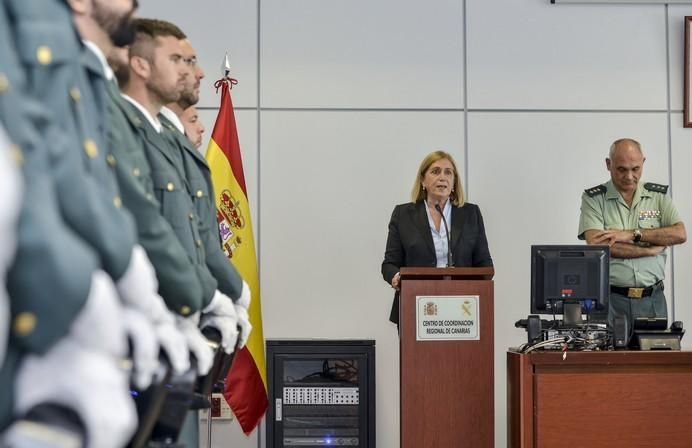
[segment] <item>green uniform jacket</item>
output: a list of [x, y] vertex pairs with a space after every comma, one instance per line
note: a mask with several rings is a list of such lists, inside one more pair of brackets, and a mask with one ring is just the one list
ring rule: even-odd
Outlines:
[[201, 307], [205, 308], [211, 301], [218, 285], [216, 280], [207, 267], [205, 249], [198, 223], [195, 207], [188, 193], [189, 189], [182, 164], [181, 154], [160, 134], [155, 130], [142, 112], [133, 105], [126, 101], [128, 119], [134, 124], [135, 119], [138, 123], [137, 129], [145, 147], [145, 152], [150, 165], [155, 196], [160, 206], [160, 212], [170, 224], [195, 268], [202, 286], [203, 296]]
[[216, 216], [215, 196], [211, 179], [211, 171], [206, 161], [198, 151], [192, 146], [187, 137], [183, 134], [163, 115], [159, 115], [160, 120], [168, 131], [164, 133], [172, 145], [178, 148], [183, 157], [183, 165], [189, 189], [188, 193], [194, 203], [197, 214], [199, 227], [205, 249], [207, 266], [218, 282], [218, 287], [221, 292], [229, 296], [233, 301], [237, 301], [242, 291], [242, 279], [233, 265], [222, 251], [221, 241]]
[[55, 183], [61, 211], [67, 224], [96, 251], [100, 258], [101, 268], [117, 281], [128, 267], [133, 246], [137, 240], [134, 223], [129, 213], [121, 208], [121, 203], [112, 171], [107, 167], [103, 129], [99, 130], [98, 124], [104, 122], [105, 110], [99, 107], [83, 66], [84, 47], [75, 30], [67, 4], [62, 0], [6, 0], [14, 21], [10, 27], [17, 43], [17, 50], [28, 80], [28, 93], [41, 103], [56, 124], [45, 130], [46, 140], [52, 143], [45, 148], [50, 152], [52, 169], [59, 173]]
[[170, 309], [180, 314], [185, 315], [198, 311], [203, 301], [203, 293], [202, 286], [195, 267], [171, 225], [162, 215], [162, 206], [156, 199], [151, 169], [145, 151], [145, 142], [139, 132], [144, 123], [133, 111], [113, 82], [108, 82], [108, 97], [107, 101], [108, 121], [107, 133], [113, 164], [117, 177], [124, 205], [134, 216], [137, 226], [140, 245], [145, 249], [155, 269], [159, 285], [159, 292]]
[[[631, 207], [626, 203], [611, 181], [583, 192], [578, 237], [584, 239], [584, 232], [588, 230], [627, 229], [649, 229], [670, 226], [681, 221], [669, 195], [666, 194], [667, 186], [640, 182], [635, 192]], [[610, 257], [610, 283], [615, 286], [632, 287], [648, 287], [665, 278], [666, 250], [654, 256], [627, 259]]]
[[43, 353], [67, 333], [75, 317], [81, 310], [88, 296], [92, 272], [99, 266], [96, 254], [65, 223], [57, 206], [59, 201], [55, 184], [64, 171], [54, 170], [44, 148], [50, 145], [43, 132], [51, 123], [39, 104], [26, 95], [26, 76], [17, 55], [17, 46], [12, 35], [6, 0], [0, 2], [0, 119], [9, 137], [17, 145], [16, 152], [22, 156], [22, 169], [25, 179], [25, 199], [22, 204], [17, 231], [17, 250], [13, 264], [7, 276], [7, 286], [10, 298], [12, 325], [7, 357], [0, 370], [0, 430], [7, 425], [12, 414], [13, 384], [14, 374], [24, 352]]

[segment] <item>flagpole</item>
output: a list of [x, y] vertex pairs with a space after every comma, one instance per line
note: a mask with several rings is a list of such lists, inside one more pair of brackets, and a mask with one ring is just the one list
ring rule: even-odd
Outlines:
[[[207, 428], [207, 448], [212, 448], [212, 408], [208, 409]], [[228, 78], [230, 74], [230, 62], [228, 57], [228, 53], [225, 53], [224, 59], [222, 63], [221, 69], [222, 79]], [[213, 387], [208, 396], [209, 403], [214, 403], [212, 402], [213, 396]]]
[[253, 328], [247, 345], [237, 352], [234, 363], [225, 379], [223, 395], [233, 411], [244, 433], [249, 436], [259, 425], [268, 407], [264, 345], [262, 327], [260, 291], [258, 275], [257, 256], [237, 128], [230, 91], [237, 82], [232, 76], [227, 54], [222, 65], [222, 78], [214, 83], [218, 93], [221, 88], [221, 103], [206, 155], [211, 170], [221, 242], [225, 254], [249, 285], [254, 299], [247, 309]]

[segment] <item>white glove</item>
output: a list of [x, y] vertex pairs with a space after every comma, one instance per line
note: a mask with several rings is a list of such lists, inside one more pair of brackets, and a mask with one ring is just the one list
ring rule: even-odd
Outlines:
[[95, 271], [91, 277], [91, 285], [87, 302], [72, 324], [69, 334], [78, 343], [89, 349], [123, 359], [128, 355], [127, 342], [122, 314], [122, 307], [118, 298], [117, 292], [110, 277], [104, 271]]
[[176, 324], [176, 320], [170, 312], [171, 321], [160, 322], [155, 326], [155, 330], [157, 337], [162, 349], [167, 355], [173, 371], [176, 374], [182, 374], [190, 369], [190, 351], [188, 338]]
[[234, 305], [230, 298], [217, 290], [211, 302], [203, 311], [200, 327], [203, 329], [208, 326], [215, 328], [220, 331], [222, 337], [221, 344], [223, 351], [228, 354], [233, 353], [238, 337], [238, 329], [237, 331], [238, 317]]
[[238, 300], [234, 305], [238, 318], [238, 324], [241, 328], [238, 347], [243, 348], [246, 344], [253, 327], [250, 322], [248, 312], [251, 301], [251, 291], [247, 283], [243, 280], [243, 284], [241, 294]]
[[158, 342], [167, 355], [174, 373], [181, 374], [190, 369], [188, 348], [184, 335], [180, 333], [175, 324], [175, 318], [166, 307], [165, 303], [157, 292], [158, 285], [154, 269], [143, 248], [136, 244], [133, 248], [129, 265], [125, 273], [117, 283], [118, 289], [123, 300], [128, 306], [138, 310], [149, 318], [154, 327]]
[[9, 306], [9, 301], [5, 287], [6, 271], [10, 267], [16, 247], [16, 226], [22, 198], [22, 187], [19, 167], [10, 157], [10, 144], [3, 128], [0, 124], [0, 190], [3, 198], [0, 204], [0, 367], [3, 363], [9, 334], [10, 311]]
[[45, 355], [27, 355], [17, 373], [15, 388], [16, 393], [15, 410], [16, 415], [23, 415], [33, 407], [42, 403], [54, 403], [71, 408], [78, 414], [86, 428], [87, 446], [102, 448], [120, 448], [126, 445], [137, 427], [137, 411], [128, 390], [129, 378], [129, 371], [119, 368], [117, 360], [109, 354], [86, 348], [79, 340], [69, 336], [60, 340]]
[[198, 376], [203, 376], [207, 374], [213, 365], [214, 357], [214, 353], [206, 338], [201, 333], [197, 325], [198, 312], [194, 315], [187, 318], [180, 316], [176, 318], [176, 323], [179, 330], [185, 337], [190, 352], [194, 355], [197, 360], [197, 370]]
[[[135, 245], [132, 250], [129, 264], [125, 272], [117, 282], [118, 291], [123, 301], [130, 306], [140, 309], [146, 315], [152, 317], [156, 322], [156, 317], [161, 312], [162, 300], [157, 294], [158, 288], [158, 284], [154, 269], [143, 248], [139, 245]], [[166, 309], [165, 304], [162, 309]]]
[[160, 349], [158, 338], [154, 328], [148, 318], [137, 310], [132, 308], [124, 308], [123, 315], [126, 331], [132, 343], [132, 351], [133, 367], [132, 376], [134, 384], [138, 390], [144, 390], [149, 387], [159, 367], [159, 361], [158, 357]]
[[250, 334], [252, 330], [252, 326], [250, 322], [248, 312], [246, 308], [237, 304], [234, 306], [237, 313], [238, 319], [238, 324], [241, 328], [238, 345], [239, 348], [243, 348], [246, 344]]
[[251, 301], [251, 291], [247, 283], [243, 280], [241, 295], [235, 303], [235, 305], [239, 305], [243, 307], [248, 311]]

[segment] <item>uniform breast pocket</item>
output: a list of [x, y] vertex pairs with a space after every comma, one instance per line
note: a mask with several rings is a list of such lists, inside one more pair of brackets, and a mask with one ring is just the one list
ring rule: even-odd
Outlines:
[[192, 201], [195, 205], [195, 209], [200, 216], [200, 218], [207, 217], [209, 213], [213, 213], [211, 205], [213, 198], [210, 197], [207, 183], [202, 179], [192, 179], [190, 182], [190, 186], [191, 190], [190, 193]]
[[152, 171], [151, 174], [155, 196], [159, 203], [161, 213], [171, 226], [178, 227], [187, 223], [187, 219], [184, 219], [185, 212], [186, 196], [186, 192], [181, 189], [182, 185], [178, 177], [170, 173]]
[[640, 218], [638, 223], [639, 227], [639, 228], [646, 229], [660, 228], [661, 226], [660, 218], [654, 218], [642, 219]]
[[[30, 20], [22, 19], [15, 24], [17, 53], [26, 68], [27, 81], [36, 95], [41, 98], [55, 98], [55, 93], [50, 90], [57, 85], [72, 86], [75, 80], [70, 77], [75, 73], [70, 70], [69, 62], [79, 60], [80, 54], [80, 48], [73, 34], [65, 33], [62, 24], [59, 20], [54, 23], [43, 21], [34, 23]], [[27, 12], [22, 14], [31, 14]]]

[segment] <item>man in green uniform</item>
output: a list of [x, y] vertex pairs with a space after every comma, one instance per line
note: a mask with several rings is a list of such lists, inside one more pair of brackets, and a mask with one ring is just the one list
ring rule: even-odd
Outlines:
[[167, 103], [178, 99], [182, 85], [187, 74], [179, 41], [184, 36], [177, 30], [160, 21], [148, 19], [136, 19], [135, 24], [137, 37], [129, 49], [129, 75], [125, 84], [121, 84], [128, 108], [127, 116], [131, 123], [137, 123], [139, 136], [144, 145], [147, 158], [151, 167], [154, 193], [162, 214], [171, 225], [199, 276], [203, 291], [201, 325], [214, 327], [222, 333], [221, 345], [227, 353], [233, 352], [238, 335], [236, 328], [237, 317], [232, 300], [239, 300], [243, 280], [235, 273], [234, 285], [239, 285], [230, 296], [219, 290], [219, 283], [207, 266], [203, 231], [200, 227], [196, 210], [189, 193], [190, 187], [186, 178], [180, 152], [173, 151], [165, 136], [163, 127], [158, 117], [161, 107]]
[[[248, 313], [250, 302], [248, 285], [243, 281], [241, 286], [237, 272], [222, 250], [217, 220], [216, 208], [210, 168], [203, 156], [198, 151], [186, 134], [181, 118], [184, 111], [193, 106], [199, 101], [200, 85], [205, 75], [203, 70], [197, 63], [197, 53], [188, 38], [182, 38], [180, 42], [183, 59], [186, 63], [187, 72], [177, 101], [172, 102], [161, 108], [159, 119], [169, 132], [164, 133], [171, 147], [171, 151], [175, 151], [181, 154], [189, 194], [197, 211], [198, 225], [201, 230], [208, 268], [217, 280], [220, 291], [232, 297], [242, 296], [234, 305], [238, 316], [238, 322], [241, 327], [239, 347], [244, 347], [252, 328]], [[168, 23], [170, 27], [175, 25]], [[245, 291], [245, 295], [240, 294]]]
[[[160, 21], [168, 27], [179, 31], [180, 39], [180, 49], [185, 65], [185, 73], [177, 100], [169, 102], [166, 106], [161, 107], [158, 118], [165, 129], [162, 133], [167, 141], [169, 154], [177, 154], [184, 174], [186, 190], [194, 205], [196, 212], [196, 222], [199, 229], [205, 254], [206, 265], [217, 282], [218, 290], [235, 300], [233, 306], [238, 318], [238, 324], [241, 328], [238, 346], [243, 347], [247, 341], [251, 328], [247, 311], [250, 303], [249, 287], [240, 277], [234, 267], [222, 251], [216, 216], [216, 210], [210, 169], [203, 156], [192, 145], [185, 133], [185, 128], [179, 117], [183, 112], [198, 102], [201, 82], [205, 73], [197, 63], [197, 55], [190, 42], [179, 28], [170, 22]], [[198, 444], [197, 418], [193, 415], [188, 417], [181, 433], [181, 440], [185, 440], [188, 445]]]
[[686, 239], [686, 230], [671, 199], [667, 194], [668, 186], [652, 183], [640, 183], [645, 159], [640, 144], [632, 139], [624, 138], [613, 142], [606, 163], [612, 179], [608, 182], [585, 190], [582, 199], [578, 239], [585, 239], [589, 245], [609, 245], [611, 254], [610, 263], [610, 293], [608, 320], [612, 324], [615, 317], [626, 317], [632, 329], [633, 319], [639, 317], [667, 317], [667, 307], [663, 284], [668, 246], [684, 243]]

